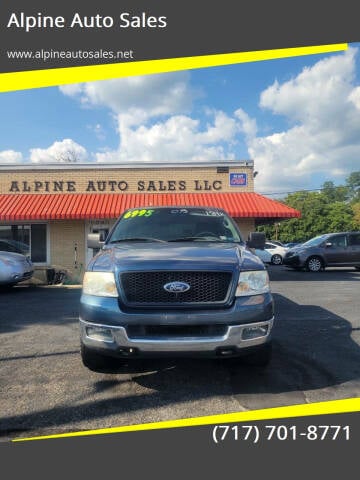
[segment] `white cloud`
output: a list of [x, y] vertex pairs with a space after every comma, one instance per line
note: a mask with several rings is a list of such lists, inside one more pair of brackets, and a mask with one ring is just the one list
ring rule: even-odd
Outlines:
[[45, 163], [58, 162], [62, 163], [67, 162], [83, 162], [89, 159], [85, 148], [77, 143], [71, 139], [65, 139], [61, 141], [56, 141], [49, 147], [45, 149], [39, 148], [34, 148], [30, 150], [30, 161], [34, 163]]
[[355, 70], [355, 49], [350, 49], [347, 53], [321, 60], [310, 68], [306, 68], [296, 77], [280, 85], [277, 81], [271, 86], [261, 93], [260, 106], [270, 109], [275, 114], [284, 115], [294, 121], [307, 122], [329, 122], [333, 120], [330, 115], [338, 112], [340, 106], [346, 109], [347, 98], [353, 82]]
[[119, 149], [116, 151], [96, 154], [97, 160], [101, 162], [114, 161], [118, 162], [125, 161], [152, 161], [156, 162], [177, 161], [181, 162], [192, 161], [203, 161], [227, 159], [233, 159], [234, 157], [231, 147], [235, 141], [241, 126], [235, 117], [231, 117], [222, 112], [214, 111], [210, 122], [203, 129], [199, 121], [184, 115], [175, 115], [162, 122], [158, 122], [150, 126], [143, 125], [136, 127], [131, 126], [119, 115], [118, 122], [121, 141]]
[[318, 61], [312, 68], [306, 68], [296, 77], [282, 84], [277, 81], [261, 93], [260, 106], [271, 111], [275, 115], [283, 115], [291, 127], [287, 130], [281, 131], [268, 136], [259, 136], [251, 135], [247, 138], [249, 154], [255, 161], [255, 167], [259, 172], [256, 182], [257, 191], [279, 191], [279, 188], [286, 189], [306, 188], [309, 182], [318, 174], [329, 178], [346, 176], [349, 172], [359, 170], [360, 148], [360, 89], [355, 83], [355, 59], [357, 50], [351, 47], [346, 53]]
[[189, 85], [190, 76], [188, 72], [171, 73], [115, 79], [60, 87], [61, 92], [66, 95], [77, 98], [85, 106], [97, 106], [110, 108], [116, 114], [122, 115], [129, 125], [138, 125], [153, 117], [163, 115], [171, 115], [188, 112], [191, 108], [192, 102], [200, 93]]
[[7, 150], [3, 151], [0, 151], [0, 164], [4, 164], [21, 162], [23, 159], [22, 153], [12, 150]]
[[354, 104], [356, 108], [360, 110], [360, 87], [357, 87], [353, 89], [349, 95], [348, 99]]
[[249, 117], [249, 115], [242, 109], [240, 108], [234, 112], [236, 117], [240, 122], [241, 127], [241, 131], [245, 136], [247, 139], [251, 139], [256, 136], [257, 130], [257, 125], [256, 120]]
[[97, 162], [149, 161], [161, 162], [174, 161], [204, 161], [230, 159], [235, 159], [234, 147], [238, 140], [239, 132], [248, 135], [256, 132], [256, 122], [239, 108], [232, 116], [218, 110], [205, 109], [208, 121], [206, 125], [202, 125], [199, 120], [190, 116], [194, 99], [203, 94], [191, 85], [189, 71], [175, 73], [133, 77], [69, 86], [59, 87], [63, 93], [80, 101], [82, 105], [90, 107], [108, 107], [116, 119], [120, 145], [116, 151], [103, 151], [96, 154]]

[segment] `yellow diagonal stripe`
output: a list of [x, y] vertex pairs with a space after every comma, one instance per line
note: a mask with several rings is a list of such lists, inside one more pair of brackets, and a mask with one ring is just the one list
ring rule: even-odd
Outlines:
[[329, 53], [348, 49], [348, 43], [268, 50], [223, 54], [144, 61], [138, 61], [122, 63], [51, 69], [5, 73], [0, 74], [0, 92], [64, 85], [73, 83], [88, 82], [123, 77], [144, 75], [210, 67], [291, 57], [298, 56]]
[[74, 432], [70, 433], [31, 437], [14, 439], [13, 442], [62, 438], [119, 433], [150, 430], [176, 428], [194, 426], [201, 426], [232, 423], [285, 418], [301, 417], [315, 415], [337, 414], [341, 413], [360, 412], [360, 398], [347, 399], [309, 404], [280, 407], [242, 412], [176, 420], [109, 428]]

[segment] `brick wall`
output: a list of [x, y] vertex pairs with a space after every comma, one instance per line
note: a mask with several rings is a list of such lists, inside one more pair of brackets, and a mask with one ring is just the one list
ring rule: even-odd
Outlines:
[[122, 168], [50, 169], [22, 170], [0, 169], [0, 194], [16, 193], [118, 193], [157, 192], [161, 193], [172, 192], [245, 192], [254, 190], [252, 166], [244, 166], [230, 167], [229, 171], [233, 173], [247, 173], [248, 185], [234, 187], [229, 185], [229, 173], [217, 173], [217, 166], [180, 168], [163, 166], [165, 168]]
[[[52, 266], [56, 266], [64, 268], [70, 272], [75, 277], [82, 275], [85, 267], [85, 221], [55, 221], [50, 223], [50, 263]], [[75, 247], [77, 243], [77, 263], [75, 263]]]
[[251, 218], [234, 218], [234, 220], [238, 226], [241, 232], [243, 240], [246, 241], [248, 238], [249, 233], [254, 232], [255, 230], [255, 220]]

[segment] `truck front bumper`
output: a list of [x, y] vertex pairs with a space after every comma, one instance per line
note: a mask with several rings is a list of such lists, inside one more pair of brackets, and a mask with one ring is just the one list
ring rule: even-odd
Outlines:
[[[273, 311], [273, 301], [270, 294], [254, 297], [238, 298], [230, 308], [222, 309], [194, 310], [190, 311], [184, 310], [161, 312], [140, 312], [126, 313], [120, 311], [117, 300], [110, 298], [106, 299], [82, 295], [80, 314], [80, 328], [81, 342], [90, 349], [96, 350], [106, 355], [124, 357], [141, 357], [161, 355], [181, 355], [228, 356], [239, 355], [246, 349], [260, 346], [270, 340], [274, 320]], [[166, 331], [172, 331], [171, 335], [167, 335]], [[184, 326], [186, 334], [181, 333]], [[163, 326], [165, 333], [161, 332]], [[192, 331], [193, 326], [197, 327]]]
[[264, 322], [233, 326], [228, 326], [224, 335], [211, 337], [193, 337], [189, 338], [181, 337], [155, 337], [147, 338], [141, 337], [129, 338], [125, 327], [112, 327], [90, 323], [80, 320], [81, 338], [82, 343], [88, 347], [109, 355], [122, 357], [151, 356], [165, 354], [200, 354], [225, 357], [241, 354], [241, 350], [259, 346], [269, 341], [273, 324], [273, 318]]

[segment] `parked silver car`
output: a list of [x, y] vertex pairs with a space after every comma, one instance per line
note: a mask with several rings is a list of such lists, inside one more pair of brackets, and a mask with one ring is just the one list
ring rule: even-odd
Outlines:
[[31, 278], [33, 274], [34, 270], [33, 264], [29, 258], [19, 253], [3, 251], [0, 251], [0, 286], [11, 286], [16, 284], [20, 282]]
[[271, 241], [266, 241], [265, 245], [263, 250], [257, 249], [255, 250], [255, 254], [260, 257], [261, 260], [265, 263], [270, 263], [276, 265], [281, 265], [286, 254], [288, 250], [286, 247], [277, 244]]

